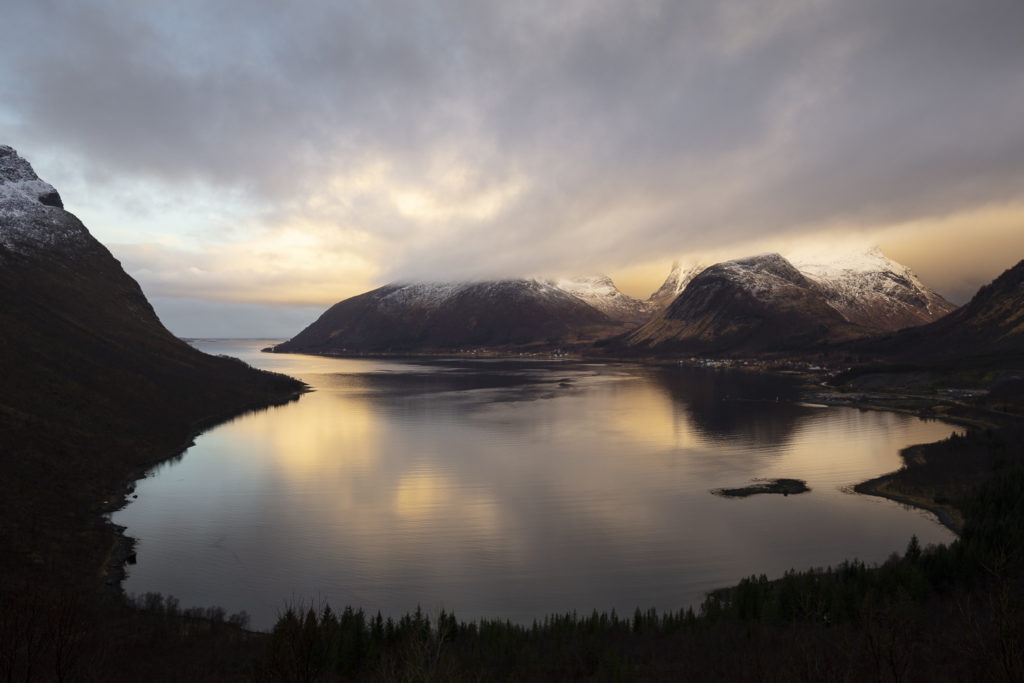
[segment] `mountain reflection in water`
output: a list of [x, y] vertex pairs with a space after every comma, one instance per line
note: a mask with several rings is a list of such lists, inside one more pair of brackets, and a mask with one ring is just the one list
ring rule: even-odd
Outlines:
[[709, 439], [736, 440], [767, 447], [785, 444], [800, 420], [807, 417], [810, 409], [795, 404], [799, 399], [799, 388], [797, 382], [789, 378], [752, 372], [713, 370], [685, 367], [672, 368], [657, 368], [650, 373], [653, 382], [663, 388], [671, 400], [686, 412], [691, 426]]
[[[779, 574], [792, 567], [820, 566], [853, 557], [879, 562], [917, 533], [923, 544], [950, 540], [950, 533], [922, 513], [840, 489], [898, 466], [900, 446], [946, 437], [952, 427], [905, 416], [844, 408], [816, 409], [796, 405], [797, 387], [788, 380], [759, 374], [610, 363], [523, 361], [410, 361], [337, 359], [257, 353], [265, 341], [200, 343], [203, 350], [239, 356], [251, 364], [298, 376], [316, 389], [298, 402], [245, 416], [203, 434], [179, 462], [163, 466], [138, 484], [138, 499], [114, 517], [138, 542], [138, 564], [129, 568], [126, 591], [174, 594], [185, 605], [221, 605], [229, 611], [247, 610], [257, 627], [269, 627], [286, 603], [328, 600], [335, 607], [350, 604], [387, 615], [400, 615], [420, 605], [431, 614], [443, 607], [464, 619], [487, 617], [526, 622], [552, 612], [646, 608], [675, 609], [699, 602], [705, 591], [753, 573]], [[710, 495], [710, 489], [747, 484], [754, 477], [794, 477], [807, 480], [811, 493], [730, 500]]]

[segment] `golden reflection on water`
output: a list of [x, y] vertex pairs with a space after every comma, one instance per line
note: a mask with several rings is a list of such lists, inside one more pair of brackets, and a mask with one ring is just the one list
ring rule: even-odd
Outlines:
[[898, 455], [900, 449], [910, 444], [932, 441], [939, 435], [948, 435], [951, 428], [938, 422], [921, 420], [892, 413], [869, 411], [847, 410], [830, 419], [815, 420], [809, 419], [801, 422], [776, 466], [780, 473], [772, 476], [786, 476], [780, 472], [800, 472], [803, 478], [816, 478], [823, 484], [834, 486], [851, 486], [861, 481], [895, 469], [901, 464]]
[[300, 411], [288, 406], [278, 414], [279, 419], [271, 421], [261, 420], [246, 421], [244, 430], [252, 439], [270, 442], [275, 464], [282, 475], [293, 480], [315, 481], [325, 476], [336, 478], [347, 473], [368, 471], [373, 468], [379, 457], [384, 426], [365, 401], [335, 396], [330, 397], [313, 394], [303, 398], [305, 403]]
[[[140, 497], [116, 519], [142, 540], [127, 590], [173, 592], [187, 604], [202, 604], [204, 594], [233, 611], [247, 609], [266, 627], [284, 598], [319, 596], [397, 615], [435, 597], [467, 617], [532, 618], [563, 609], [676, 609], [698, 598], [702, 591], [756, 570], [779, 573], [791, 567], [836, 562], [848, 556], [882, 559], [915, 532], [924, 543], [949, 537], [933, 523], [886, 502], [842, 493], [839, 489], [898, 466], [898, 447], [948, 435], [952, 428], [899, 415], [804, 407], [762, 392], [756, 377], [667, 369], [580, 366], [462, 367], [310, 359], [305, 378], [318, 388], [294, 403], [244, 417], [202, 435], [184, 460], [140, 484]], [[813, 492], [787, 498], [764, 496], [736, 501], [709, 495], [712, 488], [743, 485], [756, 476], [806, 478]], [[528, 374], [527, 381], [466, 383], [467, 378], [502, 375]], [[254, 594], [271, 603], [262, 613], [253, 608]], [[302, 358], [268, 359], [301, 368]]]
[[419, 519], [423, 520], [440, 516], [444, 511], [440, 508], [457, 506], [458, 502], [453, 494], [459, 491], [457, 485], [440, 475], [425, 469], [403, 475], [397, 483], [391, 502], [394, 511], [398, 516], [408, 519]]
[[698, 446], [707, 441], [692, 426], [687, 411], [677, 403], [672, 401], [664, 394], [650, 391], [649, 387], [631, 382], [622, 382], [613, 393], [616, 403], [615, 409], [609, 413], [609, 429], [614, 430], [619, 438], [655, 445], [665, 449], [686, 449]]
[[402, 476], [394, 490], [392, 505], [396, 515], [407, 520], [427, 522], [434, 519], [460, 520], [461, 525], [479, 532], [494, 532], [499, 526], [498, 504], [493, 497], [481, 494], [479, 490], [467, 489], [456, 482], [426, 467]]

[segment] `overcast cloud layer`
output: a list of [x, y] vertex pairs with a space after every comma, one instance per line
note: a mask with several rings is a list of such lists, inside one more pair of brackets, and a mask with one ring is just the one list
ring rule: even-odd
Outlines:
[[38, 0], [5, 7], [0, 55], [0, 141], [18, 149], [141, 283], [173, 331], [200, 336], [204, 312], [233, 310], [253, 330], [252, 316], [271, 307], [324, 306], [390, 280], [605, 271], [654, 287], [671, 258], [789, 249], [806, 243], [878, 243], [949, 297], [959, 301], [1024, 256], [1024, 5], [1017, 0], [893, 0], [482, 2], [473, 0], [280, 3], [275, 0], [203, 2], [59, 2]]

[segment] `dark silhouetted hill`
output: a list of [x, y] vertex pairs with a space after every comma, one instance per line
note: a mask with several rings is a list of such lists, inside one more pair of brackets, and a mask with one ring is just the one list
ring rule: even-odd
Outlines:
[[98, 505], [109, 499], [130, 475], [178, 452], [202, 427], [245, 410], [291, 399], [304, 385], [288, 377], [255, 370], [239, 361], [203, 354], [166, 331], [138, 285], [77, 218], [63, 209], [58, 191], [38, 178], [29, 164], [10, 147], [0, 145], [0, 435], [0, 491], [2, 546], [0, 574], [12, 586], [17, 576], [68, 582], [74, 573], [94, 582], [115, 539], [111, 525], [100, 523]]
[[415, 352], [483, 347], [506, 347], [568, 344], [595, 337], [614, 324], [609, 317], [581, 299], [546, 281], [521, 279], [483, 282], [392, 284], [342, 301], [328, 309], [321, 317], [290, 340], [277, 346], [275, 350], [281, 352], [331, 353], [360, 352]]

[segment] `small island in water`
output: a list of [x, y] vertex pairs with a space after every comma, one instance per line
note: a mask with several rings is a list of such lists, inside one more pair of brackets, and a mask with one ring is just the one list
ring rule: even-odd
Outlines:
[[745, 497], [757, 494], [780, 494], [784, 495], [804, 493], [811, 490], [804, 480], [787, 478], [778, 478], [774, 479], [755, 479], [753, 483], [747, 486], [736, 488], [726, 488], [714, 489], [710, 492], [716, 495], [726, 497]]

